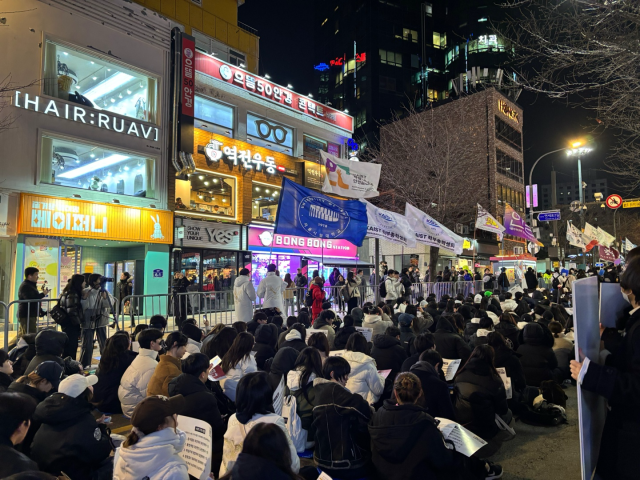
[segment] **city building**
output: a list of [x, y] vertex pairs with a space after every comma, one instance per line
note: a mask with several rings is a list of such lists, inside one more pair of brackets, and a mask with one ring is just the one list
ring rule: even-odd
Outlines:
[[[557, 205], [552, 205], [552, 186], [549, 184], [540, 186], [539, 198], [540, 208], [545, 209], [554, 208], [559, 205], [568, 205], [575, 201], [579, 201], [579, 189], [576, 172], [574, 176], [576, 181], [556, 183], [556, 193]], [[596, 176], [584, 176], [583, 181], [586, 185], [583, 192], [584, 198], [584, 202], [591, 202], [595, 201], [594, 194], [601, 193], [605, 199], [609, 195], [608, 186], [608, 180], [605, 178], [592, 178]]]

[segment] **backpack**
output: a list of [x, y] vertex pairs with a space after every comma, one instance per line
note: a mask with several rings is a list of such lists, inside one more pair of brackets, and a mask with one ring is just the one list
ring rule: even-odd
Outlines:
[[552, 380], [545, 380], [540, 385], [540, 390], [545, 400], [550, 403], [556, 405], [566, 408], [566, 402], [568, 398], [561, 386]]
[[309, 288], [305, 296], [305, 298], [304, 302], [307, 307], [312, 307], [313, 303], [313, 296], [311, 288]]
[[557, 426], [563, 423], [567, 423], [567, 416], [564, 409], [560, 406], [543, 401], [537, 408], [529, 405], [525, 406], [520, 413], [520, 418], [523, 422], [531, 425], [548, 426]]
[[386, 285], [386, 281], [384, 281], [380, 284], [379, 289], [379, 293], [381, 297], [382, 298], [386, 298], [387, 294]]
[[282, 408], [282, 414], [288, 433], [297, 452], [302, 452], [306, 449], [307, 435], [307, 431], [302, 428], [301, 420], [297, 413], [297, 401], [293, 395], [289, 395], [285, 397]]

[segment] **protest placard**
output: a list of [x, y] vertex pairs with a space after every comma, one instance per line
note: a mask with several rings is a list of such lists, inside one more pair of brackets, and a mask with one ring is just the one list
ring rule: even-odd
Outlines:
[[443, 359], [442, 369], [444, 373], [446, 381], [451, 381], [454, 377], [461, 364], [461, 359]]
[[309, 344], [308, 343], [308, 341], [311, 336], [312, 335], [316, 333], [322, 333], [326, 336], [328, 335], [328, 331], [324, 329], [318, 329], [308, 328], [310, 329], [306, 329], [306, 336], [305, 343]]
[[355, 327], [356, 331], [361, 333], [365, 338], [367, 342], [371, 342], [373, 329], [372, 328], [362, 327]]
[[187, 437], [184, 448], [179, 454], [187, 464], [189, 474], [198, 479], [203, 480], [208, 479], [211, 469], [212, 435], [212, 431], [210, 425], [206, 422], [189, 417], [178, 415], [178, 428], [186, 433]]

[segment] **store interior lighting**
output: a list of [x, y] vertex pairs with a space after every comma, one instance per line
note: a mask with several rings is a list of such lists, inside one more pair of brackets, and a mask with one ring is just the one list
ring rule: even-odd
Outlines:
[[83, 93], [84, 96], [93, 102], [97, 99], [114, 91], [131, 81], [134, 77], [123, 72], [119, 72], [108, 78], [102, 82]]
[[129, 156], [120, 154], [113, 154], [113, 155], [78, 168], [70, 171], [59, 174], [58, 177], [63, 178], [67, 178], [71, 179], [79, 177], [86, 174], [115, 164], [130, 158]]

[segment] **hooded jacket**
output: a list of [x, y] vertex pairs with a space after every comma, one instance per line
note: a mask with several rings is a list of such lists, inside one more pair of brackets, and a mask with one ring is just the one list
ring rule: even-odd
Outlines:
[[121, 405], [122, 413], [128, 417], [132, 416], [135, 406], [143, 400], [147, 395], [147, 390], [149, 382], [157, 365], [157, 352], [149, 349], [140, 348], [138, 354], [133, 360], [122, 376], [118, 390], [118, 398]]
[[446, 418], [455, 421], [455, 415], [451, 398], [448, 386], [440, 377], [434, 366], [425, 361], [419, 361], [410, 367], [410, 372], [416, 375], [420, 379], [423, 392], [424, 406], [427, 412], [433, 417]]
[[119, 305], [121, 304], [123, 299], [128, 296], [133, 294], [133, 281], [131, 277], [130, 277], [125, 280], [119, 280], [116, 285], [115, 292], [115, 297], [117, 300]]
[[434, 335], [436, 349], [444, 359], [462, 359], [462, 363], [466, 362], [471, 353], [471, 349], [461, 336], [456, 331], [454, 326], [445, 318], [441, 317], [438, 321]]
[[277, 327], [271, 324], [265, 324], [258, 327], [255, 334], [255, 343], [253, 349], [255, 353], [255, 359], [258, 370], [264, 370], [265, 361], [275, 356], [276, 350], [275, 348], [277, 340]]
[[317, 284], [313, 283], [309, 289], [311, 293], [311, 296], [313, 301], [311, 309], [312, 313], [312, 321], [321, 313], [322, 309], [322, 305], [326, 296], [324, 290]]
[[38, 465], [27, 456], [15, 449], [9, 438], [0, 438], [0, 457], [2, 460], [0, 463], [0, 478], [5, 478], [15, 474], [30, 471], [38, 471]]
[[519, 345], [519, 330], [518, 326], [511, 323], [502, 321], [498, 323], [495, 327], [495, 331], [500, 333], [507, 339], [511, 342], [511, 346], [514, 351], [518, 349]]
[[219, 381], [220, 385], [224, 393], [231, 401], [235, 402], [237, 385], [242, 377], [248, 373], [256, 372], [258, 370], [255, 359], [253, 354], [250, 354], [241, 359], [237, 364], [226, 373], [224, 378]]
[[399, 328], [400, 330], [400, 342], [407, 355], [411, 353], [413, 345], [416, 335], [410, 326], [400, 324]]
[[146, 392], [147, 396], [161, 395], [168, 396], [168, 385], [171, 380], [182, 373], [181, 366], [181, 360], [166, 354], [164, 355], [160, 355], [158, 363], [149, 381]]
[[263, 301], [262, 308], [278, 308], [280, 312], [284, 312], [283, 301], [283, 294], [287, 284], [278, 276], [276, 276], [275, 272], [268, 272], [266, 277], [262, 279], [258, 287], [257, 296], [264, 299]]
[[355, 326], [347, 326], [339, 329], [336, 333], [334, 340], [334, 344], [333, 349], [336, 350], [342, 350], [346, 348], [346, 344], [349, 338], [352, 334], [356, 332]]
[[401, 343], [397, 338], [385, 334], [373, 337], [373, 345], [370, 356], [374, 359], [378, 370], [386, 370], [390, 369], [391, 373], [387, 376], [386, 383], [392, 384], [396, 376], [401, 370], [403, 362], [407, 359], [407, 354]]
[[224, 435], [224, 443], [222, 461], [220, 468], [220, 476], [225, 475], [228, 471], [232, 469], [242, 449], [244, 440], [246, 436], [253, 426], [259, 423], [269, 423], [274, 424], [281, 428], [285, 434], [289, 446], [291, 457], [291, 467], [294, 472], [299, 472], [300, 464], [298, 455], [289, 435], [284, 419], [280, 416], [273, 413], [267, 414], [255, 414], [246, 424], [242, 424], [237, 418], [235, 413], [230, 417], [227, 429]]
[[350, 364], [351, 370], [346, 386], [351, 392], [359, 394], [370, 404], [376, 403], [384, 390], [385, 383], [385, 379], [377, 373], [377, 367], [374, 359], [360, 352], [346, 351], [343, 357]]
[[527, 383], [527, 385], [539, 387], [542, 382], [546, 380], [553, 380], [558, 365], [557, 358], [553, 350], [552, 346], [548, 345], [548, 339], [542, 326], [536, 323], [528, 323], [523, 329], [522, 334], [523, 344], [520, 345], [517, 351], [521, 356], [520, 360]]
[[525, 274], [525, 279], [527, 287], [529, 290], [533, 290], [537, 288], [538, 286], [538, 281], [536, 277], [536, 274], [532, 271], [527, 270]]
[[444, 478], [454, 478], [455, 464], [454, 452], [446, 447], [442, 436], [432, 416], [420, 406], [411, 404], [398, 405], [389, 400], [374, 414], [369, 427], [371, 442], [372, 460], [380, 477], [389, 480], [434, 480]]
[[269, 375], [269, 382], [273, 390], [275, 392], [282, 379], [286, 384], [286, 379], [288, 374], [294, 367], [295, 362], [300, 352], [294, 348], [286, 346], [282, 346], [278, 351], [271, 363]]
[[9, 352], [9, 358], [13, 363], [14, 377], [18, 378], [23, 375], [31, 360], [36, 356], [35, 340], [37, 333], [24, 334], [18, 341], [17, 345]]
[[285, 336], [285, 342], [280, 345], [279, 350], [286, 347], [290, 347], [295, 349], [299, 352], [306, 348], [307, 346], [304, 339], [301, 338], [301, 333], [295, 329], [291, 329]]
[[110, 413], [122, 413], [122, 409], [118, 394], [120, 383], [126, 371], [137, 356], [137, 353], [130, 351], [125, 351], [119, 355], [117, 367], [112, 369], [108, 372], [102, 372], [99, 368], [96, 373], [99, 379], [98, 383], [94, 386], [93, 397], [92, 401], [100, 411]]
[[335, 336], [335, 332], [334, 328], [330, 324], [331, 320], [324, 317], [325, 313], [321, 313], [315, 320], [313, 326], [314, 329], [323, 330], [327, 331], [327, 338], [330, 348], [334, 347]]
[[249, 275], [240, 275], [235, 279], [233, 292], [235, 303], [235, 320], [248, 322], [252, 319], [253, 313], [253, 307], [252, 303], [256, 301], [256, 292]]
[[466, 323], [465, 328], [463, 333], [463, 337], [466, 342], [470, 342], [471, 338], [476, 332], [479, 328], [480, 317], [473, 317], [470, 321]]
[[301, 421], [301, 425], [303, 429], [307, 430], [308, 434], [307, 439], [312, 441], [316, 432], [310, 429], [313, 421], [313, 409], [317, 403], [315, 400], [315, 390], [313, 386], [313, 381], [317, 376], [313, 373], [310, 375], [308, 383], [303, 386], [300, 383], [302, 375], [301, 370], [295, 369], [288, 372], [286, 380], [286, 384], [291, 393], [296, 399], [296, 403], [297, 407], [296, 411]]
[[505, 346], [495, 349], [495, 355], [494, 364], [496, 368], [505, 368], [507, 377], [511, 378], [512, 387], [514, 392], [522, 392], [527, 385], [526, 381], [520, 360], [520, 355], [511, 349]]
[[354, 320], [354, 326], [357, 327], [361, 327], [363, 326], [364, 314], [363, 310], [359, 307], [355, 307], [357, 308], [352, 309], [351, 314]]
[[106, 427], [97, 423], [92, 414], [92, 405], [82, 396], [75, 398], [59, 393], [55, 393], [38, 405], [34, 414], [34, 420], [42, 424], [35, 435], [31, 448], [31, 458], [38, 463], [40, 469], [58, 477], [63, 470], [70, 478], [91, 478], [91, 472], [111, 454], [111, 446]]
[[503, 312], [513, 312], [517, 308], [518, 304], [515, 300], [511, 299], [508, 299], [501, 303], [501, 308]]
[[189, 480], [187, 463], [178, 455], [183, 449], [186, 442], [186, 434], [178, 429], [176, 434], [172, 428], [166, 428], [141, 437], [137, 443], [127, 448], [121, 447], [117, 448], [115, 454], [113, 480], [137, 480], [145, 478], [152, 480]]
[[240, 453], [236, 462], [235, 462], [231, 471], [231, 478], [234, 480], [254, 480], [258, 479], [281, 480], [291, 480], [291, 477], [283, 471], [273, 462], [268, 459], [245, 453]]
[[385, 281], [386, 296], [385, 299], [387, 301], [394, 301], [396, 300], [404, 295], [404, 287], [399, 279], [388, 277]]
[[393, 321], [384, 321], [380, 315], [373, 315], [367, 314], [364, 316], [363, 327], [372, 329], [372, 338], [378, 335], [384, 334], [387, 328], [393, 325]]
[[36, 355], [31, 361], [23, 374], [28, 375], [41, 363], [45, 361], [55, 361], [65, 368], [65, 362], [63, 361], [62, 356], [67, 339], [67, 335], [63, 332], [52, 330], [44, 330], [37, 334], [35, 341]]

